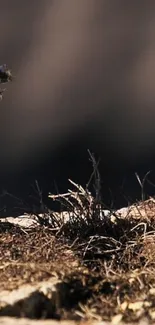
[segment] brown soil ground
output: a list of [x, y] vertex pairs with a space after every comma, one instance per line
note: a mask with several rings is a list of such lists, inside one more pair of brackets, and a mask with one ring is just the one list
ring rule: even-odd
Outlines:
[[64, 324], [130, 324], [135, 323], [142, 324], [153, 323], [155, 319], [155, 201], [151, 199], [131, 207], [128, 215], [122, 217], [119, 213], [109, 217], [102, 217], [98, 207], [91, 202], [91, 213], [87, 196], [83, 211], [76, 212], [67, 223], [58, 221], [57, 226], [55, 217], [53, 215], [52, 223], [35, 227], [31, 229], [22, 228], [3, 221], [0, 226], [0, 324], [34, 324], [38, 323], [43, 324], [55, 324], [60, 321]]

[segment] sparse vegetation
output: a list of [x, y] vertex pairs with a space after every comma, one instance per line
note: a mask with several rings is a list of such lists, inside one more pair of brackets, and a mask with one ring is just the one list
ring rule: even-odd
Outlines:
[[[145, 323], [154, 321], [155, 315], [155, 201], [152, 197], [146, 201], [142, 201], [129, 208], [125, 214], [120, 210], [107, 212], [101, 200], [100, 193], [100, 176], [93, 156], [91, 155], [93, 163], [93, 176], [97, 177], [95, 184], [95, 198], [88, 189], [88, 185], [84, 188], [70, 180], [73, 190], [69, 189], [67, 193], [55, 195], [49, 194], [51, 200], [58, 200], [62, 211], [58, 212], [46, 211], [38, 217], [39, 225], [35, 228], [30, 229], [4, 222], [0, 223], [0, 242], [1, 246], [0, 257], [1, 261], [0, 270], [0, 316], [10, 316], [34, 318], [47, 318], [61, 320], [91, 320], [113, 322], [113, 324], [137, 322], [145, 318]], [[21, 296], [15, 292], [15, 301], [11, 303], [4, 300], [3, 292], [16, 290], [30, 284], [34, 289], [25, 297]], [[42, 207], [43, 202], [40, 196]]]

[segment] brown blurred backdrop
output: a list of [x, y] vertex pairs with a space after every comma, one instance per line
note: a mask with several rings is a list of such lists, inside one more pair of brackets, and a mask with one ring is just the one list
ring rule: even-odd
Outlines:
[[[105, 186], [114, 183], [116, 178], [121, 183], [128, 171], [146, 170], [153, 167], [155, 160], [155, 38], [154, 34], [155, 26], [155, 2], [151, 0], [110, 0], [42, 0], [12, 1], [6, 0], [1, 3], [0, 14], [0, 64], [7, 63], [15, 76], [14, 81], [8, 85], [4, 99], [0, 104], [0, 149], [1, 187], [7, 187], [7, 182], [11, 182], [11, 191], [15, 187], [21, 188], [28, 179], [40, 177], [46, 186], [48, 177], [51, 182], [58, 179], [59, 185], [66, 178], [74, 176], [78, 181], [83, 170], [83, 180], [88, 177], [88, 170], [84, 164], [88, 158], [87, 149], [93, 150], [101, 159], [101, 170]], [[49, 174], [45, 176], [47, 169]]]

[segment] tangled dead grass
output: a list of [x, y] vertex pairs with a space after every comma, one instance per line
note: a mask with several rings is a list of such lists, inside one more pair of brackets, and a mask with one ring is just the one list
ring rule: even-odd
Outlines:
[[24, 230], [20, 227], [9, 224], [0, 223], [0, 242], [1, 246], [0, 257], [0, 288], [2, 293], [8, 290], [12, 291], [28, 284], [34, 286], [45, 281], [51, 284], [54, 278], [54, 288], [50, 295], [37, 288], [27, 297], [18, 299], [13, 303], [5, 303], [0, 295], [0, 316], [11, 316], [35, 318], [46, 318], [62, 320], [91, 320], [111, 322], [115, 324], [138, 322], [145, 320], [145, 324], [155, 321], [155, 316], [155, 202], [153, 198], [138, 203], [128, 208], [125, 215], [124, 210], [112, 211], [107, 212], [98, 197], [94, 198], [88, 190], [70, 181], [74, 189], [63, 195], [49, 195], [52, 200], [59, 200], [63, 208], [65, 204], [66, 212], [57, 213], [53, 212], [39, 216], [40, 226], [30, 230]]

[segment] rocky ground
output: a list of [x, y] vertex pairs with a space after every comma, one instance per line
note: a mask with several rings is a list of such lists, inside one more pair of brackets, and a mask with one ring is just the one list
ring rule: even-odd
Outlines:
[[62, 195], [49, 197], [53, 200], [59, 199], [66, 204], [66, 209], [60, 213], [50, 211], [37, 215], [23, 215], [15, 218], [11, 217], [1, 219], [0, 230], [0, 324], [17, 324], [21, 325], [32, 324], [88, 324], [92, 325], [121, 324], [149, 324], [155, 322], [155, 201], [153, 197], [132, 206], [115, 211], [105, 210], [103, 205], [98, 203], [89, 192], [71, 181], [74, 190]]

